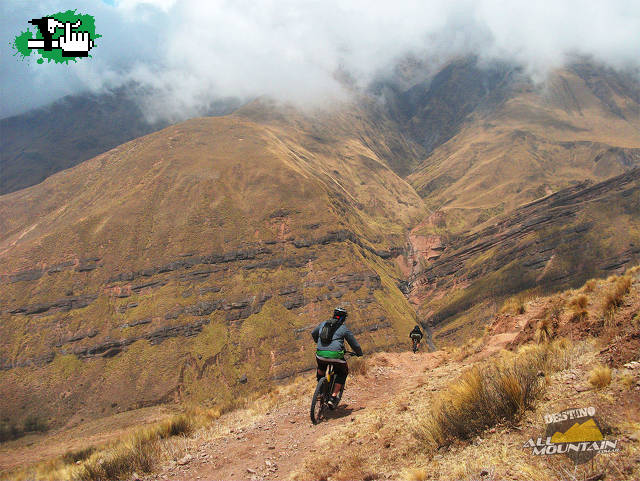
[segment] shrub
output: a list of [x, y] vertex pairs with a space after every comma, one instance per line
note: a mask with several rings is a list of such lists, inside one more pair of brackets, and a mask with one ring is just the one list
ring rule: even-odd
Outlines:
[[22, 435], [23, 433], [16, 425], [15, 423], [7, 420], [3, 420], [0, 424], [0, 442], [2, 442], [14, 439]]
[[609, 385], [611, 381], [612, 373], [610, 367], [600, 365], [596, 367], [592, 370], [590, 374], [589, 381], [596, 389], [601, 389]]

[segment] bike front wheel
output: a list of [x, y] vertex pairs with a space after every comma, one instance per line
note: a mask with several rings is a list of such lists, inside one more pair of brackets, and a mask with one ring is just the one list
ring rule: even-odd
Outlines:
[[310, 411], [310, 415], [312, 423], [315, 424], [319, 423], [324, 416], [324, 414], [326, 407], [328, 388], [328, 382], [325, 376], [319, 380], [312, 399]]

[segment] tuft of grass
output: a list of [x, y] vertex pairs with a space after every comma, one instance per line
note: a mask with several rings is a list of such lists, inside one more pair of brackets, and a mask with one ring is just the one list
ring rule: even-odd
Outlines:
[[545, 373], [561, 368], [564, 364], [561, 359], [569, 344], [556, 342], [549, 344], [527, 347], [511, 358], [491, 361], [479, 367], [473, 367], [464, 373], [443, 392], [432, 407], [430, 415], [424, 417], [414, 428], [414, 436], [428, 447], [435, 448], [449, 445], [456, 440], [468, 440], [486, 429], [499, 423], [517, 423], [525, 411], [532, 408], [545, 389]]
[[634, 376], [629, 373], [625, 373], [619, 376], [621, 384], [630, 390], [632, 389], [636, 382]]
[[597, 281], [594, 279], [590, 279], [585, 283], [583, 287], [583, 291], [586, 293], [590, 293], [594, 291], [597, 284]]
[[524, 314], [526, 311], [525, 299], [521, 296], [515, 296], [506, 300], [500, 310], [500, 313], [509, 313], [519, 315]]
[[596, 389], [601, 389], [607, 386], [611, 383], [612, 373], [611, 369], [606, 366], [601, 365], [596, 367], [592, 370], [590, 374], [589, 381]]
[[481, 351], [484, 345], [484, 341], [483, 338], [479, 338], [473, 337], [468, 340], [465, 344], [459, 347], [457, 346], [452, 349], [451, 354], [451, 358], [456, 361], [460, 362], [468, 357]]
[[615, 312], [622, 304], [625, 296], [629, 293], [632, 283], [631, 276], [628, 275], [620, 277], [611, 280], [614, 284], [612, 289], [606, 294], [602, 303], [601, 308], [602, 313], [605, 318], [611, 318]]
[[422, 468], [412, 468], [407, 471], [406, 477], [407, 481], [426, 481], [428, 478], [428, 474], [426, 470]]
[[550, 306], [547, 310], [547, 314], [550, 319], [559, 319], [564, 311], [566, 300], [560, 296], [556, 296], [552, 298]]
[[582, 294], [575, 297], [571, 300], [569, 304], [571, 308], [571, 313], [569, 318], [570, 322], [578, 322], [583, 320], [588, 317], [588, 311], [585, 309], [588, 304], [588, 296]]
[[588, 298], [585, 294], [581, 294], [571, 299], [570, 303], [569, 303], [571, 307], [578, 307], [582, 309], [586, 308], [588, 304]]
[[132, 436], [127, 442], [122, 443], [103, 453], [96, 453], [86, 460], [74, 474], [73, 481], [97, 481], [122, 479], [134, 472], [150, 473], [153, 469], [160, 452], [158, 440], [151, 437], [146, 432]]
[[366, 358], [362, 357], [357, 357], [349, 360], [349, 373], [355, 376], [366, 376], [368, 372], [369, 368], [369, 364]]
[[194, 428], [194, 417], [187, 414], [180, 414], [161, 422], [155, 427], [150, 429], [147, 435], [151, 438], [165, 439], [169, 437], [190, 434]]
[[550, 343], [555, 336], [555, 319], [546, 318], [539, 321], [536, 331], [535, 336], [536, 342], [539, 344]]
[[96, 450], [96, 448], [92, 446], [88, 447], [77, 450], [71, 450], [62, 455], [61, 460], [66, 464], [74, 464], [79, 461], [82, 461], [90, 457]]
[[192, 410], [188, 413], [176, 415], [149, 427], [140, 429], [130, 436], [100, 451], [90, 449], [69, 453], [65, 455], [68, 459], [78, 458], [82, 463], [74, 472], [72, 477], [73, 481], [95, 481], [124, 479], [134, 472], [148, 473], [153, 470], [160, 454], [160, 440], [178, 436], [185, 436], [193, 432], [199, 419], [205, 416], [204, 412], [196, 412]]

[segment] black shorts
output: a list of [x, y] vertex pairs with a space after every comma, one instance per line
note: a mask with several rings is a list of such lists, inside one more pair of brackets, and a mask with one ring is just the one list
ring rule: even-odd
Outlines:
[[329, 364], [332, 364], [334, 367], [334, 371], [336, 375], [336, 382], [340, 384], [344, 384], [348, 375], [348, 366], [346, 360], [342, 359], [337, 359], [327, 358], [316, 356], [317, 363], [318, 369], [323, 375], [326, 373], [326, 369]]

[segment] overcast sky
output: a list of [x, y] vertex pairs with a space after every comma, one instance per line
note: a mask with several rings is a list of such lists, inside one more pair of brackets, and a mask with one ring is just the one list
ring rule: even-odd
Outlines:
[[[361, 87], [388, 70], [407, 53], [437, 65], [452, 57], [472, 53], [484, 58], [515, 61], [539, 78], [574, 54], [588, 55], [615, 68], [640, 68], [640, 2], [636, 0], [458, 0], [316, 1], [294, 0], [84, 0], [80, 2], [2, 0], [0, 7], [0, 82], [1, 94], [0, 117], [6, 117], [52, 101], [64, 95], [88, 90], [102, 91], [133, 80], [154, 88], [155, 94], [146, 101], [150, 111], [170, 119], [191, 116], [215, 97], [264, 95], [304, 105], [321, 105], [330, 99], [347, 95], [337, 78], [337, 72], [346, 72]], [[10, 46], [15, 36], [28, 28], [30, 19], [73, 8], [95, 17], [96, 32], [102, 35], [89, 58], [70, 65], [36, 64], [34, 56], [20, 61]]]

